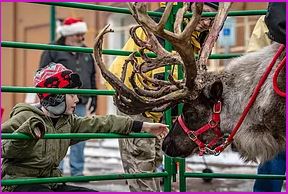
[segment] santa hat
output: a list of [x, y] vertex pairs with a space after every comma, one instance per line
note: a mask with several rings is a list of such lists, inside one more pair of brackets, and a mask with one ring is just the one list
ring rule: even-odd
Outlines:
[[63, 25], [58, 27], [57, 30], [57, 32], [61, 34], [61, 36], [66, 36], [78, 34], [85, 33], [87, 32], [87, 24], [80, 19], [69, 17], [64, 20]]

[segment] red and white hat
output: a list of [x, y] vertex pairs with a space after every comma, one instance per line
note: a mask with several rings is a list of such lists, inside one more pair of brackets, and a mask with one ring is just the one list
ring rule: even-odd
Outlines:
[[64, 20], [63, 25], [62, 25], [57, 28], [57, 32], [60, 33], [61, 36], [66, 36], [78, 34], [85, 33], [87, 32], [87, 24], [80, 19], [76, 18], [69, 17]]

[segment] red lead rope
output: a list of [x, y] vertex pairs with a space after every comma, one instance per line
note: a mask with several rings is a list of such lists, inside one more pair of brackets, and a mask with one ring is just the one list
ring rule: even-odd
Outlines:
[[[285, 48], [285, 46], [283, 45], [281, 45], [277, 52], [273, 58], [273, 59], [267, 68], [256, 87], [253, 92], [252, 96], [250, 97], [249, 101], [242, 114], [238, 122], [224, 143], [215, 148], [215, 152], [218, 154], [224, 150], [233, 140], [233, 138], [240, 127], [242, 123], [247, 115], [249, 110], [255, 101], [258, 94], [261, 88], [268, 76], [277, 60]], [[282, 61], [278, 69], [280, 69], [278, 73], [278, 75], [281, 69], [280, 66], [285, 66], [282, 64], [285, 64], [286, 60], [286, 56]], [[277, 80], [277, 75], [276, 78]]]
[[280, 90], [277, 84], [277, 79], [280, 72], [284, 67], [286, 64], [286, 55], [282, 61], [281, 61], [279, 65], [275, 71], [273, 78], [273, 88], [274, 90], [279, 96], [287, 98], [286, 97], [286, 93]]

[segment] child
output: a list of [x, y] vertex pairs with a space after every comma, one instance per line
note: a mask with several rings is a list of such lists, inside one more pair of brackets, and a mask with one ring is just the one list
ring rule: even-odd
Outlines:
[[[28, 140], [8, 139], [2, 140], [2, 179], [7, 179], [39, 177], [54, 177], [61, 176], [61, 172], [57, 167], [66, 154], [69, 146], [84, 140], [74, 139], [42, 139], [45, 133], [53, 134], [70, 133], [113, 133], [128, 134], [131, 132], [148, 132], [158, 137], [156, 138], [162, 138], [167, 135], [168, 130], [166, 125], [159, 123], [153, 123], [134, 121], [128, 117], [112, 115], [87, 117], [78, 117], [73, 114], [78, 100], [77, 94], [52, 94], [45, 93], [41, 94], [37, 94], [40, 100], [40, 104], [33, 105], [21, 103], [16, 105], [11, 112], [9, 120], [2, 124], [2, 133], [24, 133], [32, 136], [34, 140]], [[79, 75], [66, 68], [62, 64], [51, 63], [37, 72], [34, 78], [35, 87], [62, 88], [79, 88], [81, 85]], [[55, 192], [63, 191], [93, 191], [93, 190], [81, 187], [71, 186], [65, 184], [55, 183], [49, 184], [42, 184], [10, 186], [3, 186], [2, 191], [23, 191]]]

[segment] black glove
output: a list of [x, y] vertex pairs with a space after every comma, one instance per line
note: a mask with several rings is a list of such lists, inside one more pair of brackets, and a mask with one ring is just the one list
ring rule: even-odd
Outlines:
[[92, 99], [89, 109], [91, 112], [89, 113], [95, 113], [97, 108], [97, 96], [94, 96], [90, 98], [92, 98]]

